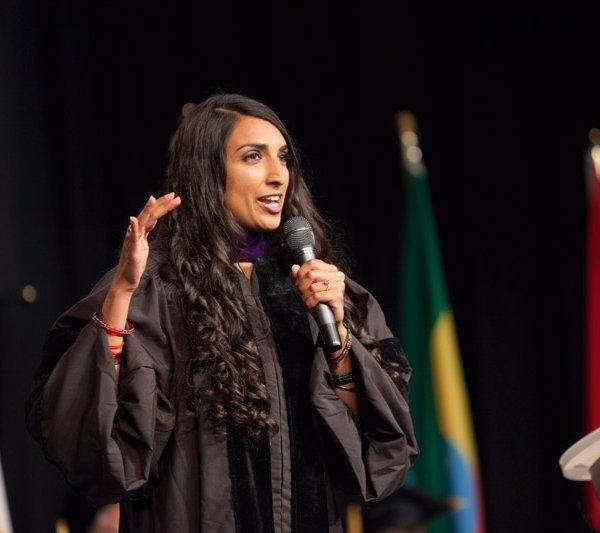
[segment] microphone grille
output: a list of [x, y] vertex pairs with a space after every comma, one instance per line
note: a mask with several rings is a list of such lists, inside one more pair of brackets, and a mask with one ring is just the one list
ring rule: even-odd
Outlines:
[[289, 249], [293, 252], [306, 247], [315, 247], [315, 240], [312, 228], [308, 220], [301, 216], [298, 216], [287, 219], [282, 227], [284, 238]]

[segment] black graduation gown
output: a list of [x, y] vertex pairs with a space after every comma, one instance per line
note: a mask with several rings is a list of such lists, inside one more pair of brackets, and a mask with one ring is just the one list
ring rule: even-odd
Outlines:
[[158, 532], [218, 532], [341, 531], [340, 516], [333, 497], [333, 487], [369, 500], [385, 497], [400, 487], [417, 450], [406, 397], [410, 369], [374, 298], [359, 285], [347, 279], [348, 287], [367, 305], [365, 328], [379, 342], [383, 355], [400, 363], [402, 370], [400, 383], [394, 383], [362, 344], [355, 338], [352, 350], [353, 365], [360, 378], [360, 421], [335, 394], [326, 360], [318, 342], [318, 329], [310, 314], [306, 313], [287, 272], [283, 272], [272, 258], [259, 260], [249, 282], [240, 273], [240, 283], [271, 400], [271, 412], [280, 430], [259, 446], [248, 446], [232, 432], [226, 439], [215, 439], [196, 391], [206, 376], [192, 355], [185, 331], [182, 301], [174, 276], [152, 258], [131, 302], [129, 318], [136, 331], [126, 339], [120, 377], [117, 381], [105, 333], [89, 320], [93, 312], [100, 310], [114, 272], [106, 273], [89, 295], [63, 314], [50, 329], [27, 408], [27, 427], [43, 447], [46, 457], [60, 469], [68, 483], [97, 506], [121, 501], [121, 531]]

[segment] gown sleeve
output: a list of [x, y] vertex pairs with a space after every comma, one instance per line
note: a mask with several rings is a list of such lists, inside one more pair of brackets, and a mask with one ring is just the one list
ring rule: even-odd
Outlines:
[[316, 423], [323, 450], [326, 467], [333, 484], [345, 493], [361, 495], [365, 501], [385, 498], [401, 486], [411, 464], [418, 452], [408, 405], [408, 382], [411, 370], [400, 345], [387, 326], [380, 306], [370, 294], [352, 280], [347, 280], [347, 287], [365, 302], [367, 313], [364, 326], [369, 335], [374, 337], [383, 359], [399, 363], [400, 379], [395, 383], [372, 355], [370, 350], [354, 337], [351, 353], [354, 374], [358, 374], [358, 418], [335, 393], [330, 371], [321, 348], [317, 349], [311, 375], [311, 391]]
[[128, 318], [136, 330], [125, 339], [120, 376], [118, 382], [105, 332], [89, 320], [93, 312], [100, 311], [113, 274], [109, 272], [96, 286], [90, 294], [61, 316], [49, 331], [44, 344], [42, 362], [34, 378], [32, 391], [27, 403], [26, 420], [28, 429], [43, 448], [47, 459], [58, 467], [69, 484], [85, 496], [96, 506], [118, 501], [143, 492], [146, 484], [157, 471], [157, 461], [167, 442], [174, 425], [175, 414], [167, 395], [171, 362], [167, 338], [162, 330], [162, 316], [166, 309], [162, 285], [156, 278], [144, 277], [132, 300]]

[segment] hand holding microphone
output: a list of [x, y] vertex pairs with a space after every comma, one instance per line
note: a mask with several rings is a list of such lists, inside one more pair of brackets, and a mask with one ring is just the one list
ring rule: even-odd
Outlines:
[[313, 259], [306, 262], [301, 266], [296, 264], [292, 266], [292, 274], [296, 282], [298, 289], [307, 308], [312, 309], [319, 303], [325, 303], [330, 307], [336, 323], [343, 323], [344, 315], [344, 305], [345, 275], [340, 271], [334, 265], [326, 263], [318, 259]]
[[342, 346], [339, 333], [338, 326], [342, 324], [344, 317], [344, 305], [345, 275], [334, 266], [316, 258], [314, 234], [308, 221], [303, 217], [294, 217], [287, 220], [283, 227], [284, 234], [287, 245], [293, 254], [298, 264], [293, 265], [291, 272], [306, 307], [313, 312], [321, 333], [326, 349], [331, 353], [338, 351]]

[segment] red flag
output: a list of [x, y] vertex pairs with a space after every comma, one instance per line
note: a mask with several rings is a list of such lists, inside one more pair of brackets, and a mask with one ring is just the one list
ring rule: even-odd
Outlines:
[[[591, 431], [600, 427], [600, 180], [600, 146], [596, 145], [591, 150], [590, 166], [588, 222], [587, 239], [587, 271], [586, 275], [587, 289], [587, 315], [586, 329], [587, 351], [587, 430]], [[600, 531], [600, 503], [597, 498], [591, 483], [586, 483], [586, 498], [588, 511], [595, 529]]]

